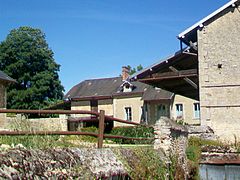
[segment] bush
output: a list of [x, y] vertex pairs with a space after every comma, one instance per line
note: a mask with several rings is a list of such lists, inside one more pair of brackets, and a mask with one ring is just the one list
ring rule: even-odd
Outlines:
[[[117, 135], [126, 137], [143, 138], [153, 138], [154, 136], [154, 131], [153, 127], [143, 126], [127, 126], [125, 127], [117, 127], [113, 128], [110, 134], [113, 135]], [[151, 144], [153, 140], [136, 140], [118, 139], [110, 139], [113, 141], [117, 143], [124, 144], [142, 144], [146, 143], [147, 144]]]
[[[97, 142], [97, 138], [92, 136], [82, 135], [78, 137], [80, 138], [79, 139], [83, 141], [92, 142]], [[84, 132], [89, 132], [98, 133], [98, 128], [94, 126], [89, 127], [81, 128], [80, 127], [79, 131]]]
[[188, 146], [186, 150], [186, 154], [188, 159], [194, 162], [198, 162], [201, 154], [201, 150], [200, 147], [196, 146], [195, 146], [189, 145], [191, 146]]
[[200, 147], [204, 145], [213, 146], [217, 146], [223, 147], [227, 146], [219, 141], [209, 140], [203, 139], [196, 137], [190, 137], [188, 141], [188, 145], [191, 146], [193, 146]]
[[166, 179], [166, 176], [168, 172], [168, 168], [162, 158], [162, 153], [159, 152], [155, 150], [151, 147], [136, 147], [134, 148], [119, 148], [113, 149], [115, 154], [117, 154], [117, 155], [120, 160], [124, 165], [127, 171], [130, 178], [131, 179], [144, 179], [148, 180], [155, 179]]

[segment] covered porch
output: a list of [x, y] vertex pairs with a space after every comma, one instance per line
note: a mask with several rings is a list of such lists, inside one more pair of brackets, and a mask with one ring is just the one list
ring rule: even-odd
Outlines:
[[131, 76], [131, 80], [138, 81], [172, 92], [192, 99], [199, 100], [199, 91], [198, 68], [198, 57], [196, 51], [188, 48], [177, 52], [173, 55], [156, 63], [149, 67], [142, 70], [142, 71], [138, 72]]

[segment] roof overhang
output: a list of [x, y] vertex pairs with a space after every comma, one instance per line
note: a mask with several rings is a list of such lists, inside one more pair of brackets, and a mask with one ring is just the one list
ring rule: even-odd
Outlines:
[[13, 79], [13, 80], [0, 79], [0, 83], [1, 82], [7, 85], [7, 84], [16, 83], [17, 83], [17, 81]]
[[115, 93], [114, 92], [113, 97], [127, 97], [132, 96], [130, 97], [138, 96], [142, 96], [143, 94], [143, 92], [121, 92], [119, 93]]
[[176, 37], [187, 45], [190, 45], [190, 42], [195, 43], [193, 42], [197, 42], [197, 30], [203, 28], [206, 23], [213, 18], [219, 14], [226, 9], [230, 7], [236, 8], [236, 4], [234, 4], [240, 0], [232, 0], [230, 1], [212, 13], [196, 23], [182, 32]]
[[169, 103], [170, 103], [171, 99], [167, 98], [165, 99], [156, 99], [148, 100], [144, 100], [144, 102], [151, 103], [152, 101], [152, 103], [156, 102]]
[[53, 104], [46, 108], [43, 109], [47, 110], [52, 110], [59, 109], [70, 110], [71, 108], [71, 102], [69, 101], [60, 101], [62, 102], [58, 102], [54, 104]]
[[9, 76], [5, 73], [2, 71], [0, 71], [0, 81], [6, 83], [17, 83], [17, 81]]
[[[185, 58], [190, 57], [197, 57], [197, 54], [194, 52], [188, 47], [186, 48], [178, 51], [171, 55], [166, 58], [162, 59], [150, 66], [143, 69], [142, 70], [135, 73], [129, 77], [130, 81], [140, 79], [156, 72], [161, 71], [165, 68], [163, 67], [167, 67], [170, 65], [168, 64], [173, 64], [178, 62], [180, 59], [180, 61]], [[186, 68], [192, 67], [197, 65], [196, 64], [194, 65], [193, 66], [191, 62], [188, 63], [189, 67]]]
[[83, 97], [74, 97], [69, 99], [72, 101], [82, 101], [97, 100], [101, 100], [112, 99], [112, 96], [85, 96]]
[[193, 53], [187, 49], [187, 51], [179, 52], [175, 53], [175, 55], [169, 57], [147, 68], [140, 72], [133, 75], [131, 80], [136, 80], [168, 91], [188, 97], [194, 99], [199, 100], [198, 85], [198, 61], [197, 54]]

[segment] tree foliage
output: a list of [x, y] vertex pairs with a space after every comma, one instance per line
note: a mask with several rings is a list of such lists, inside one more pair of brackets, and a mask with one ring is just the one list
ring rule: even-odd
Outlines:
[[20, 27], [20, 28], [11, 30], [7, 37], [5, 41], [1, 42], [0, 47], [0, 69], [16, 80], [18, 83], [10, 85], [8, 88], [8, 92], [7, 103], [8, 108], [25, 109], [37, 109], [42, 108], [46, 106], [50, 103], [58, 99], [62, 99], [64, 89], [59, 79], [58, 73], [60, 66], [56, 63], [55, 63], [53, 51], [49, 47], [47, 43], [45, 38], [45, 34], [39, 29], [35, 29], [30, 27]]
[[133, 68], [129, 65], [127, 66], [129, 69], [129, 74], [132, 75], [137, 72], [143, 69], [142, 65], [141, 64], [139, 65], [135, 68]]

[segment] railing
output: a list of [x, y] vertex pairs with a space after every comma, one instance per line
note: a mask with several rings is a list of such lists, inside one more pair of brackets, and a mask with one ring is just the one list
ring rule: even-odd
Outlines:
[[98, 120], [99, 125], [98, 129], [98, 133], [89, 132], [69, 131], [16, 131], [0, 131], [0, 135], [8, 135], [12, 136], [23, 135], [85, 135], [97, 137], [98, 139], [97, 147], [102, 149], [103, 145], [103, 139], [106, 138], [110, 138], [134, 140], [152, 140], [155, 138], [137, 138], [121, 136], [104, 134], [104, 126], [105, 122], [110, 121], [114, 121], [127, 124], [135, 125], [139, 125], [141, 124], [135, 122], [131, 122], [124, 120], [105, 115], [105, 111], [101, 110], [100, 111], [100, 112], [89, 111], [79, 110], [27, 110], [5, 109], [0, 109], [0, 113], [10, 113], [31, 114], [82, 114], [88, 114], [92, 116], [92, 117], [88, 119], [76, 118], [69, 119], [70, 122], [97, 122]]

